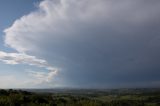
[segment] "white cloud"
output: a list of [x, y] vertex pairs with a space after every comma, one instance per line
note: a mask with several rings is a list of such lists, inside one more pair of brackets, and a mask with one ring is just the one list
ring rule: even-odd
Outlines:
[[[22, 17], [14, 22], [12, 26], [4, 30], [5, 34], [5, 44], [15, 49], [19, 52], [35, 51], [38, 48], [40, 48], [39, 44], [45, 45], [44, 44], [48, 42], [49, 43], [58, 40], [65, 36], [66, 32], [70, 33], [70, 32], [74, 31], [75, 24], [78, 22], [87, 22], [91, 21], [93, 22], [97, 20], [101, 21], [97, 18], [106, 18], [102, 16], [107, 16], [102, 12], [105, 12], [107, 7], [104, 5], [106, 4], [105, 0], [101, 0], [97, 2], [97, 0], [92, 0], [92, 2], [86, 1], [87, 0], [82, 1], [76, 0], [59, 0], [57, 4], [54, 0], [46, 0], [42, 2], [41, 2], [38, 10]], [[91, 19], [94, 18], [96, 19]]]
[[48, 70], [53, 71], [57, 69], [53, 67], [52, 67], [48, 64], [46, 60], [35, 58], [37, 57], [29, 55], [22, 53], [8, 53], [1, 51], [0, 52], [0, 60], [6, 63], [7, 64], [12, 64], [10, 65], [19, 64], [25, 64], [32, 65], [40, 67], [43, 67], [47, 69]]
[[45, 72], [30, 71], [27, 71], [27, 72], [29, 75], [30, 76], [34, 78], [35, 79], [34, 82], [36, 84], [47, 83], [45, 82], [50, 83], [52, 81], [53, 77], [57, 74], [57, 70], [53, 71], [47, 72]]
[[[6, 63], [7, 64], [13, 65], [18, 64], [26, 64], [35, 66], [40, 67], [42, 67], [49, 71], [48, 73], [46, 72], [47, 73], [33, 72], [29, 74], [32, 74], [33, 78], [34, 76], [35, 78], [34, 82], [39, 82], [38, 84], [42, 83], [49, 82], [53, 79], [57, 72], [57, 69], [49, 65], [46, 61], [46, 60], [36, 58], [35, 56], [31, 56], [23, 53], [8, 53], [1, 51], [0, 52], [0, 61], [2, 61]], [[12, 78], [9, 77], [10, 80], [11, 79], [12, 81]], [[9, 79], [7, 77], [6, 79]], [[6, 80], [7, 81], [9, 80]]]

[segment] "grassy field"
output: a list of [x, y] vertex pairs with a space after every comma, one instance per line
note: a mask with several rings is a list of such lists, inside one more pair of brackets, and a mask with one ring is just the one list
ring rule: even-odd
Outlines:
[[13, 90], [9, 89], [11, 90], [0, 90], [0, 106], [160, 106], [160, 90], [158, 89], [124, 89], [104, 90], [88, 90], [82, 89], [76, 90], [72, 89], [64, 90], [66, 89], [58, 90], [51, 90], [47, 89], [41, 90]]

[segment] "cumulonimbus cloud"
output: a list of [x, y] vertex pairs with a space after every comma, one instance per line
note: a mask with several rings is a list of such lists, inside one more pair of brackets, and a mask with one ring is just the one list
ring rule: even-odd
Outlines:
[[[70, 71], [65, 73], [70, 82], [73, 82], [77, 84], [78, 80], [81, 83], [89, 83], [94, 82], [99, 84], [104, 82], [105, 83], [111, 79], [116, 82], [113, 76], [119, 77], [126, 75], [125, 81], [129, 81], [127, 79], [129, 75], [126, 74], [125, 70], [129, 70], [133, 73], [138, 73], [142, 71], [142, 73], [151, 68], [147, 68], [147, 66], [151, 66], [151, 60], [157, 60], [157, 58], [152, 58], [148, 56], [153, 55], [159, 57], [158, 52], [150, 52], [153, 50], [158, 50], [154, 47], [150, 48], [150, 42], [153, 42], [152, 46], [159, 45], [159, 42], [154, 40], [157, 38], [159, 30], [157, 30], [160, 23], [159, 22], [160, 15], [159, 14], [159, 9], [160, 5], [159, 0], [151, 1], [147, 0], [119, 0], [121, 1], [113, 0], [43, 0], [38, 6], [37, 10], [21, 17], [14, 22], [11, 27], [4, 29], [5, 37], [5, 45], [14, 49], [19, 53], [9, 53], [1, 52], [1, 60], [9, 64], [17, 64], [25, 63], [30, 65], [34, 65], [39, 67], [52, 68], [51, 66], [47, 64], [45, 60], [39, 59], [34, 56], [27, 55], [28, 53], [32, 54], [37, 54], [42, 51], [45, 54], [49, 54], [52, 62], [55, 63], [55, 57], [59, 59], [63, 58], [59, 64], [66, 66], [65, 69]], [[46, 80], [42, 80], [47, 82], [53, 74], [49, 74], [30, 71], [30, 75], [36, 77], [34, 78], [40, 79], [45, 76]], [[139, 66], [138, 62], [144, 65]], [[72, 61], [66, 62], [67, 59]], [[137, 72], [132, 71], [137, 69]], [[129, 67], [135, 67], [132, 69]], [[134, 74], [137, 76], [140, 74]], [[153, 32], [155, 33], [153, 36]], [[156, 74], [157, 76], [160, 74]], [[140, 79], [142, 78], [140, 75]], [[117, 82], [121, 80], [117, 80]]]
[[[126, 31], [129, 25], [134, 27], [144, 25], [142, 24], [149, 25], [150, 23], [150, 19], [152, 18], [156, 20], [159, 18], [155, 16], [158, 10], [157, 7], [159, 6], [158, 3], [154, 6], [147, 4], [140, 12], [139, 9], [134, 7], [140, 7], [144, 0], [123, 0], [119, 1], [111, 0], [94, 0], [90, 1], [86, 0], [78, 1], [80, 0], [43, 0], [38, 6], [38, 10], [34, 11], [27, 15], [22, 16], [21, 18], [16, 20], [11, 27], [4, 29], [5, 37], [5, 45], [15, 49], [16, 50], [21, 53], [29, 52], [31, 51], [35, 51], [38, 49], [43, 49], [42, 47], [49, 44], [54, 45], [59, 44], [56, 42], [64, 43], [63, 39], [70, 40], [74, 40], [80, 36], [84, 37], [85, 36], [89, 36], [91, 35], [80, 35], [78, 34], [84, 32], [84, 34], [92, 31], [93, 32], [92, 28], [97, 27], [98, 31], [102, 26], [106, 30], [110, 29], [116, 31], [123, 30], [121, 31]], [[93, 34], [92, 36], [99, 36]], [[85, 30], [88, 28], [88, 32]], [[107, 40], [107, 36], [106, 37]]]

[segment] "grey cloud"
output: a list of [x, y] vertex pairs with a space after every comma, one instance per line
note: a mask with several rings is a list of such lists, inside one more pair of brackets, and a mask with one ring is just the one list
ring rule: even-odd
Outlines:
[[122, 0], [118, 1], [114, 0], [85, 0], [81, 1], [77, 0], [60, 0], [58, 3], [53, 0], [46, 0], [41, 2], [38, 10], [27, 15], [18, 20], [9, 28], [5, 30], [5, 43], [20, 52], [28, 52], [38, 56], [46, 58], [49, 62], [62, 69], [59, 74], [66, 83], [66, 86], [75, 86], [88, 87], [97, 86], [108, 87], [125, 86], [129, 85], [144, 86], [148, 81], [148, 86], [152, 86], [154, 82], [158, 82], [160, 73], [159, 71], [160, 67], [160, 45], [159, 41], [160, 11], [159, 13], [160, 5], [160, 1], [158, 0], [150, 1], [152, 0]]

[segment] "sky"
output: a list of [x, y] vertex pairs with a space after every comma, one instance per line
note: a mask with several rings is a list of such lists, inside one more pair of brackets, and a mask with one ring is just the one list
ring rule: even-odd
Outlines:
[[160, 1], [158, 0], [113, 0], [13, 0], [15, 1], [7, 0], [1, 0], [0, 7], [0, 84], [0, 88], [77, 88], [126, 88], [149, 87], [159, 87], [160, 83], [160, 10]]

